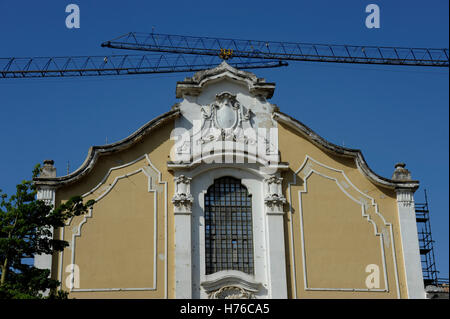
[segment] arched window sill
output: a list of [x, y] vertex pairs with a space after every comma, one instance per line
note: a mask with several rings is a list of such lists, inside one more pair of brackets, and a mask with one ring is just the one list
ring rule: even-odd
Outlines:
[[200, 282], [202, 287], [208, 295], [217, 291], [224, 287], [236, 287], [242, 289], [251, 294], [255, 294], [262, 288], [262, 284], [254, 280], [253, 276], [247, 274], [240, 271], [234, 270], [224, 270], [208, 275], [204, 275], [204, 281]]

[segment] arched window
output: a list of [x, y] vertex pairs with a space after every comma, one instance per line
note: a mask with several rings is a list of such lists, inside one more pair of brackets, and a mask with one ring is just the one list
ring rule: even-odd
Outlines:
[[223, 270], [238, 270], [250, 274], [254, 274], [253, 247], [252, 210], [251, 194], [249, 195], [246, 187], [241, 184], [240, 180], [230, 177], [222, 177], [215, 180], [213, 185], [209, 187], [205, 197], [205, 248], [206, 274], [211, 274]]

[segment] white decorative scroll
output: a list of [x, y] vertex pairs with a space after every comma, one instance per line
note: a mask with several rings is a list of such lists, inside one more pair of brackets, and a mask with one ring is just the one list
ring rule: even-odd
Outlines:
[[282, 193], [282, 178], [274, 176], [269, 177], [264, 179], [266, 186], [266, 194], [264, 198], [265, 204], [272, 210], [276, 210], [282, 213], [283, 209], [283, 205], [286, 203], [286, 199]]
[[175, 193], [172, 199], [175, 209], [175, 214], [180, 213], [190, 213], [191, 207], [193, 202], [193, 198], [190, 192], [190, 186], [191, 178], [182, 175], [175, 177], [174, 182], [175, 180]]
[[397, 195], [397, 202], [400, 208], [401, 207], [407, 208], [415, 206], [414, 205], [414, 200], [413, 193], [409, 190], [404, 190], [400, 189], [396, 191]]
[[236, 96], [228, 92], [224, 92], [216, 95], [216, 101], [210, 105], [201, 108], [202, 116], [202, 120], [201, 135], [199, 139], [199, 143], [204, 144], [213, 141], [230, 141], [255, 144], [256, 142], [256, 136], [252, 137], [246, 136], [246, 132], [252, 128], [250, 121], [250, 111], [244, 107], [237, 101]]
[[237, 155], [236, 162], [240, 163], [238, 157], [250, 155], [249, 163], [255, 163], [257, 159], [267, 165], [279, 163], [278, 138], [278, 130], [274, 127], [253, 127], [252, 119], [256, 117], [249, 108], [241, 104], [237, 99], [236, 95], [225, 91], [216, 95], [214, 100], [211, 104], [200, 106], [200, 118], [193, 119], [193, 127], [188, 129], [181, 129], [171, 137], [177, 140], [173, 157], [174, 162], [180, 165], [186, 165], [191, 162], [202, 162], [210, 163], [211, 152], [218, 156], [225, 155], [225, 163], [234, 163], [233, 155]]
[[206, 292], [209, 299], [254, 299], [256, 294], [261, 290], [262, 284], [256, 281], [249, 275], [239, 271], [233, 270], [225, 270], [207, 276], [207, 280], [202, 282], [201, 285], [205, 292]]
[[239, 287], [233, 286], [225, 286], [214, 292], [211, 292], [208, 296], [209, 299], [254, 299], [254, 293], [252, 292]]
[[55, 189], [51, 187], [47, 186], [40, 186], [37, 191], [37, 200], [41, 200], [45, 202], [45, 204], [49, 206], [54, 207], [55, 203]]

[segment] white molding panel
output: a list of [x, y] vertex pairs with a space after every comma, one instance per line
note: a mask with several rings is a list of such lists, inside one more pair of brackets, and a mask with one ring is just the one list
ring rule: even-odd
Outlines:
[[[304, 182], [303, 190], [298, 191], [300, 227], [301, 245], [303, 268], [303, 278], [305, 290], [310, 291], [342, 291], [375, 292], [389, 292], [388, 277], [386, 262], [386, 254], [385, 247], [388, 243], [392, 250], [393, 262], [395, 266], [395, 278], [397, 298], [400, 298], [400, 292], [396, 259], [395, 244], [393, 234], [392, 224], [387, 222], [382, 214], [378, 211], [378, 206], [374, 199], [357, 188], [350, 180], [342, 170], [336, 169], [323, 164], [306, 155], [304, 162], [300, 165], [299, 169], [293, 173], [293, 182], [288, 184], [288, 194], [289, 202], [292, 206], [292, 185], [296, 185], [299, 174]], [[339, 288], [317, 287], [310, 287], [308, 284], [305, 248], [304, 230], [303, 225], [302, 194], [308, 193], [308, 178], [314, 173], [335, 182], [341, 191], [349, 198], [356, 203], [361, 206], [361, 217], [365, 218], [373, 227], [373, 234], [379, 238], [382, 261], [382, 268], [384, 276], [384, 289]], [[290, 226], [290, 232], [292, 267], [292, 276], [294, 284], [294, 298], [297, 298], [296, 272], [293, 233], [293, 224], [291, 221]], [[340, 174], [340, 178], [327, 175], [327, 172]], [[292, 222], [292, 208], [289, 213]], [[382, 221], [377, 223], [376, 219]]]
[[[161, 180], [162, 174], [153, 164], [146, 153], [133, 161], [116, 167], [111, 168], [99, 184], [91, 190], [81, 196], [84, 198], [92, 194], [102, 186], [106, 182], [113, 171], [132, 165], [144, 159], [147, 161], [147, 164], [138, 169], [123, 175], [117, 176], [114, 180], [95, 200], [97, 202], [109, 194], [109, 193], [121, 179], [137, 174], [142, 173], [148, 178], [148, 192], [153, 194], [154, 198], [153, 215], [153, 223], [154, 227], [153, 232], [153, 248], [154, 252], [153, 261], [154, 265], [153, 274], [153, 286], [141, 288], [131, 287], [103, 288], [91, 288], [87, 289], [79, 288], [71, 288], [69, 292], [96, 292], [119, 291], [155, 291], [157, 288], [157, 262], [159, 253], [157, 247], [158, 234], [157, 230], [158, 226], [158, 192], [162, 191], [157, 189], [160, 187], [157, 184], [161, 185], [164, 193], [165, 243], [165, 247], [164, 258], [165, 262], [164, 291], [165, 298], [167, 298], [167, 278], [168, 274], [167, 263], [167, 182]], [[76, 232], [73, 232], [70, 243], [71, 257], [71, 263], [76, 265], [76, 238], [82, 236], [82, 226], [88, 222], [88, 219], [93, 218], [93, 213], [95, 216], [95, 205], [78, 225], [74, 225]], [[62, 282], [63, 268], [63, 252], [61, 252], [59, 258], [60, 267], [59, 272], [59, 281]], [[70, 219], [66, 224], [66, 228], [72, 224], [73, 219]], [[62, 230], [62, 238], [64, 238], [64, 227]]]

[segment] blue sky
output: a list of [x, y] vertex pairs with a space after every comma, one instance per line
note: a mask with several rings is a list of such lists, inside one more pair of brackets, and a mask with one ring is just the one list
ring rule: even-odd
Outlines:
[[[14, 57], [123, 54], [119, 51], [100, 47], [100, 43], [130, 31], [150, 32], [153, 26], [158, 33], [300, 42], [442, 48], [449, 48], [448, 0], [414, 1], [355, 1], [232, 1], [88, 1], [84, 0], [58, 1], [0, 1], [0, 57]], [[436, 258], [441, 277], [448, 277], [449, 261], [449, 203], [449, 80], [447, 68], [401, 67], [302, 63], [298, 61], [285, 68], [254, 71], [257, 75], [278, 84], [272, 102], [278, 105], [282, 111], [296, 118], [333, 143], [362, 150], [370, 167], [381, 176], [391, 177], [396, 162], [405, 161], [415, 179], [421, 180], [421, 187], [416, 194], [416, 201], [422, 201], [424, 187], [429, 192], [433, 237], [436, 241]], [[0, 134], [2, 141], [0, 152], [0, 189], [11, 195], [17, 182], [30, 177], [33, 165], [46, 159], [54, 159], [60, 176], [66, 174], [68, 160], [71, 172], [82, 164], [91, 145], [100, 145], [122, 139], [153, 118], [169, 109], [175, 102], [175, 83], [190, 74], [182, 74], [109, 77], [0, 80]], [[365, 6], [376, 3], [381, 9], [381, 29], [365, 28]], [[81, 16], [81, 29], [67, 29], [65, 7], [71, 3], [79, 4]]]

